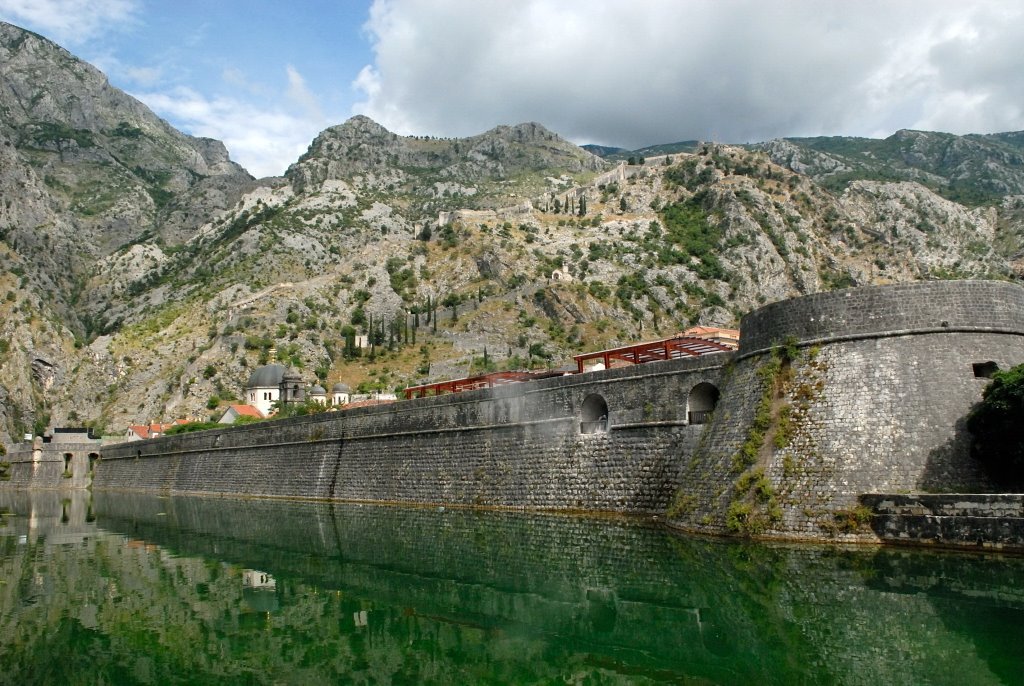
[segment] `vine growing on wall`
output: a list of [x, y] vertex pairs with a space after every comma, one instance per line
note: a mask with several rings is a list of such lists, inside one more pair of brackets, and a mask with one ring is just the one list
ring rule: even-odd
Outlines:
[[794, 379], [793, 363], [800, 355], [796, 340], [790, 337], [783, 345], [773, 348], [767, 361], [758, 368], [757, 373], [761, 388], [761, 395], [756, 406], [752, 423], [745, 440], [732, 458], [732, 472], [737, 475], [726, 516], [726, 527], [730, 532], [743, 535], [759, 535], [783, 519], [779, 499], [764, 469], [773, 449], [780, 449], [788, 445], [792, 432], [792, 410], [786, 398]]

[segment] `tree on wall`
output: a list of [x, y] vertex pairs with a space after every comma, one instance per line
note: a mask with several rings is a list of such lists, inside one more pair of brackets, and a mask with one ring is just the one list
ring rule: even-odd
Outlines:
[[972, 452], [1000, 484], [1018, 487], [1024, 485], [1024, 363], [1004, 372], [995, 372], [991, 383], [984, 389], [982, 401], [973, 409], [967, 420], [967, 427], [973, 436]]

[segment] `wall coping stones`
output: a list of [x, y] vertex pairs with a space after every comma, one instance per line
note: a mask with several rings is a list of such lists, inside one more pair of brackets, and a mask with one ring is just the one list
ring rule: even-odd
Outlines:
[[769, 304], [744, 316], [741, 321], [740, 358], [766, 351], [791, 337], [801, 344], [808, 344], [924, 333], [969, 332], [1024, 334], [1024, 287], [1007, 281], [978, 281], [914, 282], [882, 286], [864, 287], [819, 293]]
[[942, 493], [944, 494], [865, 494], [860, 497], [862, 504], [873, 509], [876, 514], [899, 515], [966, 516], [979, 517], [1024, 517], [1024, 493], [983, 494]]
[[922, 544], [953, 548], [990, 549], [1024, 553], [1024, 494], [949, 494], [865, 494], [860, 497], [861, 504], [873, 511], [871, 527], [883, 543]]

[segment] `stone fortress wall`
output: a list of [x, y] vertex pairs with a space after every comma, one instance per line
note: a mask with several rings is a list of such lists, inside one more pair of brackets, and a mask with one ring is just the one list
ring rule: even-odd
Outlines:
[[[678, 479], [676, 454], [694, 450], [704, 426], [686, 424], [687, 395], [698, 382], [719, 383], [727, 355], [615, 369], [595, 374], [575, 375], [275, 422], [168, 437], [107, 447], [93, 483], [95, 488], [143, 489], [172, 493], [197, 493], [480, 506], [658, 513], [664, 511], [672, 499]], [[583, 408], [590, 396], [600, 396], [608, 406], [589, 419]]]
[[98, 462], [102, 452], [100, 440], [91, 438], [86, 430], [66, 432], [56, 432], [49, 443], [44, 443], [42, 436], [18, 445], [3, 458], [10, 466], [2, 472], [7, 477], [2, 483], [19, 488], [69, 489], [81, 489], [91, 485], [95, 466]]
[[[700, 448], [682, 468], [679, 499], [672, 513], [674, 522], [684, 528], [724, 532], [746, 516], [763, 535], [786, 537], [862, 537], [853, 525], [862, 493], [989, 492], [995, 489], [970, 456], [965, 418], [989, 381], [986, 374], [1024, 362], [1024, 287], [1002, 282], [923, 282], [821, 293], [769, 305], [743, 317], [741, 344], [733, 369], [720, 390], [722, 399]], [[766, 379], [758, 372], [770, 363], [772, 347], [789, 342], [796, 355], [775, 378], [769, 435], [750, 470], [737, 470], [735, 457], [750, 437], [757, 406], [765, 396]], [[782, 407], [788, 408], [788, 441], [779, 448], [770, 440], [779, 430]], [[759, 470], [768, 487], [743, 482], [743, 476]]]
[[[92, 478], [93, 488], [177, 493], [660, 514], [682, 529], [714, 533], [748, 533], [789, 538], [874, 538], [872, 531], [848, 525], [867, 493], [988, 492], [995, 490], [969, 456], [963, 421], [988, 381], [985, 374], [1024, 362], [1024, 288], [1006, 282], [925, 282], [822, 293], [769, 305], [744, 317], [739, 352], [614, 369], [296, 419], [105, 446]], [[712, 385], [721, 397], [708, 423], [691, 424], [689, 410], [700, 409], [698, 396]], [[751, 450], [755, 414], [768, 395], [771, 418], [763, 440]], [[790, 350], [773, 379], [766, 376], [775, 346]], [[25, 483], [25, 463], [10, 457], [15, 483]], [[785, 413], [787, 441], [774, 442]], [[745, 445], [752, 459], [738, 462]]]

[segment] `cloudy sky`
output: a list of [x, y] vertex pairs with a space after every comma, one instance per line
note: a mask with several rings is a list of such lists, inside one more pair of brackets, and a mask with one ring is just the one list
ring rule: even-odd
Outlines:
[[535, 120], [575, 142], [634, 147], [690, 139], [747, 142], [782, 136], [845, 135], [884, 137], [901, 128], [981, 133], [1024, 129], [1024, 3], [1016, 1], [863, 0], [299, 0], [0, 0], [0, 18], [45, 35], [106, 72], [113, 84], [133, 94], [182, 131], [224, 140], [234, 158], [256, 175], [279, 174], [304, 151], [319, 131], [362, 112], [399, 134], [469, 136], [499, 125]]

